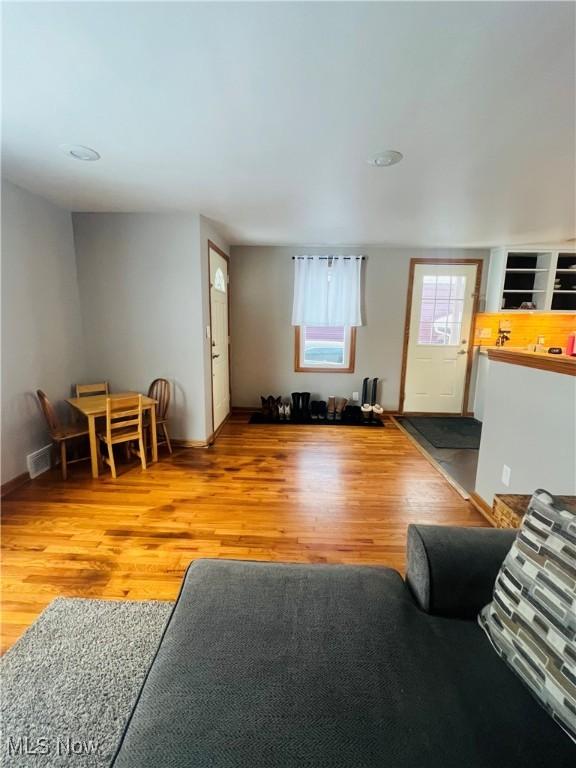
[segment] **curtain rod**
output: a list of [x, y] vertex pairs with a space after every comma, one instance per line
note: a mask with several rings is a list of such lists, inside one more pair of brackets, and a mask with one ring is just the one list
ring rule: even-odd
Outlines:
[[[353, 259], [360, 260], [365, 260], [366, 256], [342, 256], [337, 255], [333, 256], [319, 256], [318, 258], [321, 260], [328, 260], [336, 258], [341, 258], [345, 260], [349, 260]], [[300, 259], [313, 259], [313, 256], [293, 256], [291, 260]]]

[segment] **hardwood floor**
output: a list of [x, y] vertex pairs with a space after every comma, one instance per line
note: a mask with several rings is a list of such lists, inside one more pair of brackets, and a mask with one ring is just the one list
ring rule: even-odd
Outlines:
[[143, 472], [138, 465], [120, 467], [116, 482], [108, 475], [92, 481], [89, 465], [75, 464], [66, 483], [51, 472], [15, 491], [3, 501], [2, 521], [3, 629], [2, 649], [8, 648], [55, 596], [70, 596], [118, 599], [174, 599], [186, 566], [194, 558], [205, 557], [310, 562], [383, 564], [403, 570], [406, 527], [413, 522], [483, 526], [487, 524], [480, 514], [454, 490], [389, 420], [385, 429], [303, 426], [248, 426], [245, 416], [236, 416], [227, 423], [214, 446], [208, 449], [180, 449]]

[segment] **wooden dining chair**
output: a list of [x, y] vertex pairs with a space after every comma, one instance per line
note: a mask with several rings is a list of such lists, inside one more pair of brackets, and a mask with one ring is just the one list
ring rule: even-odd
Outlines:
[[[170, 400], [170, 384], [168, 380], [163, 378], [157, 378], [150, 385], [147, 396], [157, 401], [156, 406], [156, 419], [157, 429], [161, 428], [164, 438], [158, 441], [158, 445], [166, 444], [171, 455], [172, 449], [167, 427], [167, 416]], [[148, 419], [147, 426], [150, 425]]]
[[76, 397], [103, 395], [109, 395], [109, 387], [108, 382], [100, 382], [102, 383], [88, 384], [76, 384], [75, 388], [76, 392]]
[[68, 464], [74, 463], [88, 459], [89, 456], [68, 460], [67, 455], [67, 443], [73, 440], [88, 435], [88, 429], [86, 423], [82, 423], [70, 425], [62, 425], [52, 404], [45, 393], [41, 390], [37, 390], [37, 394], [43, 414], [45, 418], [52, 441], [58, 455], [59, 452], [62, 478], [66, 481], [68, 474], [67, 470]]
[[[98, 434], [99, 440], [107, 446], [107, 456], [102, 456], [102, 460], [110, 466], [113, 479], [117, 477], [114, 457], [113, 446], [122, 443], [129, 443], [130, 452], [140, 458], [142, 468], [146, 470], [146, 458], [144, 444], [142, 395], [138, 395], [112, 398], [106, 398], [106, 431]], [[138, 450], [133, 447], [134, 442], [138, 442]]]

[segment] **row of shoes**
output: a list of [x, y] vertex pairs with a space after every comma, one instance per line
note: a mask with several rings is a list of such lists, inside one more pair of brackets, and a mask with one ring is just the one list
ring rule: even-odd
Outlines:
[[306, 410], [294, 411], [295, 418], [318, 420], [340, 420], [348, 401], [346, 398], [337, 398], [334, 396], [329, 396], [328, 401], [320, 400], [310, 402], [309, 409]]
[[291, 394], [291, 401], [285, 400], [280, 396], [261, 397], [262, 413], [267, 419], [276, 421], [281, 420], [299, 421], [316, 420], [339, 421], [343, 419], [354, 421], [359, 419], [368, 420], [383, 413], [381, 405], [367, 403], [361, 406], [348, 405], [348, 399], [343, 397], [329, 396], [328, 400], [315, 400], [311, 401], [309, 392], [296, 393]]

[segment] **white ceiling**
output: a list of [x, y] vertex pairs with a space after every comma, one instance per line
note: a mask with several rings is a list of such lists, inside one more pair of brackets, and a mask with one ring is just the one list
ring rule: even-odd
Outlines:
[[[342, 243], [428, 245], [479, 245], [562, 240], [575, 237], [575, 4], [542, 2], [484, 3], [4, 3], [3, 94], [3, 171], [9, 179], [75, 211], [196, 210], [224, 224], [232, 243]], [[58, 148], [61, 143], [89, 145], [102, 154], [100, 162], [82, 163], [65, 156]], [[403, 163], [387, 169], [370, 168], [365, 158], [389, 147], [405, 153]]]

